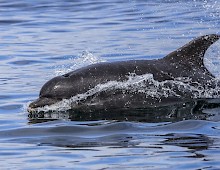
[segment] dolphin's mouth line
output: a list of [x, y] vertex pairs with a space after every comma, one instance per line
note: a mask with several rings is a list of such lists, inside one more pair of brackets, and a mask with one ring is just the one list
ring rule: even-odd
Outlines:
[[56, 103], [61, 100], [57, 99], [56, 99], [44, 97], [39, 97], [38, 99], [30, 103], [28, 107], [28, 110], [33, 110], [34, 108], [34, 110], [38, 108], [43, 107], [47, 105], [48, 105], [48, 106]]

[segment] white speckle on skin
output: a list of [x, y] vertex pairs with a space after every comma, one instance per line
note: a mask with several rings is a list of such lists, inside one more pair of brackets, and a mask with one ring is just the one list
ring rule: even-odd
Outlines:
[[54, 91], [55, 90], [61, 86], [59, 85], [55, 85], [54, 87]]
[[205, 36], [204, 39], [207, 40], [208, 40], [209, 36]]

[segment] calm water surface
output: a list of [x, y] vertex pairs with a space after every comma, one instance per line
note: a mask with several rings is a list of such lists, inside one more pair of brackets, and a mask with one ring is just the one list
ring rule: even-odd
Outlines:
[[[151, 59], [160, 58], [196, 37], [204, 34], [219, 33], [220, 23], [220, 1], [187, 0], [181, 1], [167, 0], [163, 1], [143, 0], [83, 1], [55, 0], [57, 1], [41, 0], [37, 1], [29, 0], [12, 1], [0, 0], [0, 7], [0, 136], [0, 161], [1, 169], [117, 169], [121, 168], [128, 169], [220, 169], [220, 107], [216, 104], [201, 109], [202, 104], [188, 103], [183, 106], [134, 111], [130, 110], [118, 112], [72, 113], [50, 113], [43, 115], [28, 115], [26, 107], [29, 102], [37, 98], [41, 86], [48, 80], [57, 75], [95, 62], [137, 59]], [[212, 62], [210, 69], [218, 76], [220, 71], [220, 46], [218, 43], [208, 56]]]

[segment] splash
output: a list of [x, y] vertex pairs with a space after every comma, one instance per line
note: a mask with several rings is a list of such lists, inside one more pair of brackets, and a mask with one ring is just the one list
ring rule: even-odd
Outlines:
[[172, 97], [181, 98], [183, 95], [189, 98], [216, 98], [220, 97], [219, 90], [220, 92], [220, 87], [218, 86], [219, 80], [213, 80], [216, 84], [213, 88], [205, 87], [199, 83], [193, 82], [189, 78], [183, 77], [176, 78], [175, 80], [168, 80], [160, 82], [155, 80], [154, 79], [152, 74], [136, 75], [133, 73], [127, 77], [127, 80], [123, 81], [110, 81], [106, 83], [100, 84], [91, 89], [84, 93], [76, 95], [69, 99], [65, 99], [55, 104], [36, 109], [37, 112], [44, 111], [44, 112], [51, 111], [65, 111], [77, 107], [79, 103], [81, 104], [84, 102], [87, 106], [91, 105], [102, 105], [101, 100], [97, 103], [92, 103], [90, 98], [99, 98], [103, 93], [108, 94], [107, 97], [114, 97], [115, 93], [118, 92], [122, 95], [130, 94], [135, 95], [140, 95], [138, 94], [144, 95], [146, 99], [149, 98], [159, 99]]
[[77, 69], [88, 65], [97, 63], [102, 62], [106, 61], [105, 60], [99, 57], [94, 55], [91, 53], [87, 51], [83, 51], [81, 55], [76, 58], [71, 58], [68, 65], [63, 65], [59, 67], [61, 68], [57, 68], [55, 71], [55, 75], [57, 76], [62, 75], [71, 71], [73, 71]]
[[220, 9], [220, 5], [219, 1], [213, 0], [211, 0], [207, 1], [209, 0], [204, 0], [203, 3], [203, 8], [207, 10], [209, 13], [210, 17], [217, 18], [219, 18], [220, 16], [220, 11], [219, 13]]

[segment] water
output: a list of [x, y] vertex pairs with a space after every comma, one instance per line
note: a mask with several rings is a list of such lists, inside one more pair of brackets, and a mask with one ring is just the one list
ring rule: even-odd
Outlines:
[[[160, 58], [183, 45], [192, 39], [201, 35], [213, 33], [219, 33], [220, 2], [215, 0], [207, 1], [188, 0], [182, 1], [137, 1], [133, 0], [121, 1], [117, 0], [111, 1], [33, 1], [23, 0], [14, 2], [1, 0], [0, 5], [0, 92], [0, 143], [0, 161], [1, 169], [115, 169], [123, 168], [130, 169], [220, 169], [220, 164], [220, 115], [219, 100], [195, 102], [188, 101], [183, 105], [174, 105], [170, 107], [143, 110], [99, 111], [89, 111], [81, 113], [60, 112], [32, 115], [27, 113], [26, 107], [29, 102], [37, 98], [41, 86], [48, 80], [53, 77], [92, 63], [107, 61], [114, 61], [136, 59], [151, 59]], [[220, 74], [219, 42], [206, 53], [206, 65], [218, 78]]]

